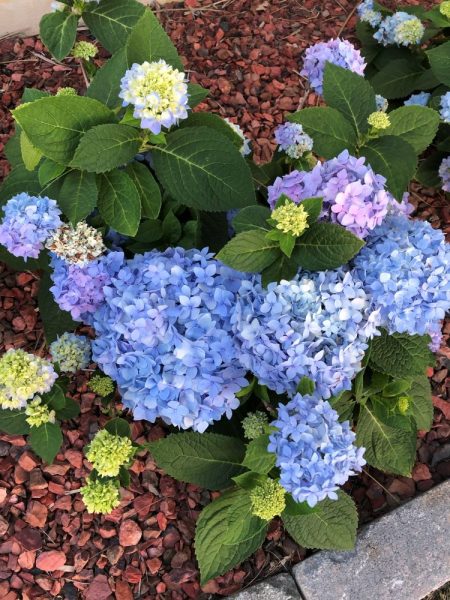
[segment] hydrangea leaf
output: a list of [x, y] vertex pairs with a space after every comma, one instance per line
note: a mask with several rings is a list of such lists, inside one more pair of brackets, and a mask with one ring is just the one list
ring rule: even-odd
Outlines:
[[179, 128], [196, 127], [208, 127], [218, 132], [227, 138], [239, 149], [242, 147], [242, 139], [230, 125], [223, 119], [212, 113], [200, 112], [198, 113], [191, 113], [187, 119], [182, 121]]
[[351, 550], [355, 544], [358, 516], [353, 500], [344, 492], [338, 491], [338, 500], [326, 499], [318, 503], [313, 510], [302, 514], [293, 515], [285, 511], [282, 515], [282, 519], [287, 531], [297, 543], [304, 547], [309, 548], [340, 550]]
[[212, 433], [207, 433], [185, 432], [187, 433], [172, 434], [165, 438], [150, 444], [150, 451], [159, 467], [174, 478], [210, 489], [223, 489], [232, 484], [231, 478], [245, 471], [245, 468], [241, 464], [245, 454], [245, 445], [239, 439]]
[[31, 447], [36, 454], [49, 464], [51, 464], [61, 447], [63, 440], [61, 430], [57, 424], [48, 422], [38, 427], [31, 427], [30, 434], [28, 440]]
[[275, 465], [276, 455], [267, 450], [269, 443], [269, 434], [264, 434], [248, 443], [244, 460], [242, 464], [251, 471], [264, 475], [270, 472]]
[[118, 436], [123, 437], [131, 438], [131, 431], [129, 423], [125, 419], [119, 418], [115, 418], [108, 421], [105, 425], [104, 429], [106, 429], [110, 434]]
[[258, 229], [253, 229], [240, 233], [232, 238], [224, 248], [217, 254], [217, 258], [225, 264], [239, 271], [246, 272], [261, 272], [275, 261], [280, 254], [279, 242], [266, 239], [266, 231]]
[[23, 435], [29, 433], [30, 427], [26, 420], [27, 415], [24, 410], [18, 410], [2, 409], [0, 412], [0, 431], [1, 431], [10, 435]]
[[98, 199], [98, 207], [101, 215], [107, 224], [120, 234], [134, 236], [138, 229], [141, 216], [141, 201], [135, 185], [132, 180], [126, 172], [119, 170], [115, 170], [98, 176], [97, 182], [99, 194]]
[[26, 135], [25, 132], [21, 131], [20, 136], [20, 144], [23, 163], [28, 171], [33, 171], [39, 163], [42, 157], [41, 151], [33, 146], [29, 139]]
[[310, 107], [289, 115], [286, 120], [297, 123], [302, 125], [306, 133], [312, 137], [314, 145], [313, 146], [315, 153], [327, 159], [333, 158], [343, 151], [348, 150], [352, 155], [355, 151], [356, 141], [356, 133], [351, 124], [339, 111], [334, 108], [328, 107]]
[[199, 564], [201, 577], [201, 586], [213, 578], [224, 573], [244, 560], [259, 548], [265, 538], [267, 530], [267, 523], [258, 517], [252, 515], [250, 497], [246, 490], [241, 489], [226, 493], [204, 508], [197, 522], [195, 540], [196, 556]]
[[40, 37], [51, 53], [57, 60], [61, 60], [67, 56], [71, 50], [75, 42], [78, 22], [78, 17], [70, 12], [66, 11], [55, 11], [44, 15], [40, 22]]
[[407, 379], [423, 373], [428, 366], [432, 365], [434, 361], [434, 357], [428, 346], [430, 341], [429, 336], [425, 336], [396, 333], [389, 335], [386, 330], [381, 330], [381, 335], [372, 339], [369, 364], [374, 370], [391, 376], [395, 378], [403, 378]]
[[299, 269], [298, 263], [294, 257], [288, 258], [284, 253], [280, 253], [276, 260], [262, 271], [261, 276], [261, 280], [263, 287], [267, 287], [268, 284], [272, 282], [279, 282], [284, 279], [290, 281], [295, 277]]
[[121, 79], [124, 75], [128, 65], [125, 48], [120, 48], [95, 74], [86, 92], [86, 96], [99, 100], [109, 107], [113, 109], [121, 105], [121, 100], [119, 97]]
[[27, 192], [31, 195], [38, 195], [41, 190], [41, 186], [38, 180], [37, 173], [38, 172], [28, 171], [24, 165], [19, 165], [14, 168], [4, 180], [0, 190], [0, 206], [9, 200], [13, 196], [22, 192]]
[[49, 183], [54, 180], [58, 177], [64, 172], [66, 167], [53, 161], [50, 159], [44, 159], [41, 164], [38, 171], [38, 177], [40, 185], [44, 187]]
[[57, 337], [67, 331], [73, 331], [77, 325], [72, 319], [69, 313], [61, 310], [54, 300], [53, 295], [49, 289], [53, 284], [47, 272], [40, 280], [38, 299], [39, 312], [43, 323], [46, 340], [48, 344], [57, 339]]
[[419, 166], [416, 175], [416, 179], [423, 185], [427, 187], [441, 187], [441, 180], [438, 171], [443, 159], [446, 158], [447, 154], [443, 152], [434, 152], [419, 162]]
[[13, 169], [21, 164], [23, 167], [23, 162], [20, 144], [20, 128], [17, 128], [17, 131], [9, 138], [4, 147], [4, 154]]
[[237, 234], [246, 231], [257, 229], [263, 230], [265, 232], [269, 231], [270, 227], [267, 222], [270, 217], [271, 212], [269, 208], [264, 206], [256, 205], [257, 206], [252, 206], [241, 209], [233, 219], [232, 224], [234, 229]]
[[138, 162], [134, 161], [127, 167], [126, 172], [131, 178], [139, 194], [141, 201], [141, 208], [142, 216], [151, 219], [157, 219], [161, 208], [162, 201], [160, 188], [147, 166]]
[[433, 415], [434, 411], [433, 407], [430, 382], [425, 375], [422, 375], [417, 377], [413, 380], [411, 389], [407, 394], [410, 400], [410, 412], [414, 419], [419, 430], [429, 431], [433, 421]]
[[388, 100], [406, 97], [417, 89], [417, 82], [419, 78], [423, 73], [423, 69], [419, 62], [413, 58], [407, 60], [403, 59], [396, 60], [391, 62], [372, 77], [371, 82], [375, 92], [383, 96]]
[[80, 411], [80, 407], [78, 403], [69, 397], [65, 397], [65, 405], [60, 409], [56, 410], [56, 417], [61, 420], [66, 420], [75, 418], [79, 415]]
[[439, 81], [445, 85], [450, 86], [450, 40], [445, 43], [437, 46], [426, 52], [433, 72]]
[[198, 84], [188, 83], [188, 104], [191, 109], [195, 107], [208, 97], [209, 91]]
[[381, 131], [381, 135], [389, 135], [398, 136], [411, 145], [418, 154], [425, 150], [432, 142], [436, 134], [440, 121], [439, 114], [434, 110], [430, 108], [422, 106], [403, 106], [390, 112], [389, 117], [391, 124], [387, 129]]
[[55, 384], [49, 392], [41, 395], [43, 401], [47, 404], [53, 409], [58, 411], [63, 409], [66, 403], [65, 400], [66, 400], [64, 391], [62, 389], [58, 384]]
[[58, 195], [58, 203], [61, 209], [73, 225], [84, 219], [96, 208], [98, 195], [95, 174], [84, 171], [73, 170], [64, 177], [61, 188]]

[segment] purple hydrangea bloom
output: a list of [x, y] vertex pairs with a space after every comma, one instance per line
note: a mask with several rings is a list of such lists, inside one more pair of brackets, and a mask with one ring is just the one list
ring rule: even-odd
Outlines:
[[385, 190], [386, 179], [380, 175], [375, 174], [371, 168], [365, 164], [365, 157], [357, 158], [344, 151], [336, 158], [316, 165], [312, 171], [293, 171], [287, 175], [276, 179], [273, 185], [268, 187], [268, 200], [272, 210], [281, 194], [285, 194], [296, 204], [307, 198], [316, 196], [323, 197], [324, 203], [324, 209], [322, 217], [342, 225], [361, 238], [365, 238], [372, 229], [380, 224], [387, 213], [392, 196]]
[[74, 264], [69, 264], [55, 255], [51, 254], [51, 265], [52, 269], [51, 278], [54, 284], [50, 289], [56, 302], [62, 310], [69, 312], [74, 320], [90, 324], [92, 315], [105, 300], [104, 287], [110, 283], [112, 276], [118, 272], [124, 260], [123, 252], [110, 252], [82, 266]]
[[275, 128], [275, 139], [281, 150], [285, 152], [290, 157], [294, 159], [299, 159], [305, 152], [313, 150], [313, 141], [311, 137], [304, 132], [301, 124], [295, 123], [287, 122]]
[[420, 106], [427, 106], [429, 100], [431, 96], [431, 94], [427, 92], [422, 92], [415, 94], [411, 95], [409, 99], [407, 99], [404, 103], [405, 106], [411, 106], [415, 105]]
[[368, 22], [373, 28], [379, 25], [382, 19], [382, 14], [375, 9], [373, 0], [364, 0], [357, 6], [357, 12], [359, 17], [362, 22]]
[[441, 322], [450, 306], [450, 275], [448, 267], [450, 259], [450, 245], [446, 244], [442, 231], [433, 229], [429, 223], [418, 220], [412, 220], [401, 214], [388, 216], [382, 225], [376, 228], [366, 240], [366, 245], [355, 258], [353, 273], [355, 278], [359, 278], [371, 300], [373, 309], [380, 311], [381, 323], [390, 333], [429, 334], [433, 336], [440, 331]]
[[278, 430], [271, 434], [268, 450], [276, 454], [276, 464], [280, 469], [280, 483], [290, 493], [297, 502], [307, 502], [310, 507], [327, 498], [336, 501], [338, 488], [346, 482], [349, 477], [361, 471], [366, 462], [363, 457], [365, 449], [354, 446], [356, 435], [351, 429], [348, 420], [340, 424], [338, 414], [327, 401], [323, 400], [319, 394], [305, 395], [296, 394], [287, 405], [280, 404], [278, 408], [278, 418], [270, 424]]
[[105, 301], [93, 316], [93, 324], [98, 337], [93, 343], [93, 357], [105, 373], [117, 382], [125, 406], [131, 409], [136, 419], [145, 419], [152, 422], [159, 417], [177, 427], [203, 432], [208, 426], [225, 415], [229, 418], [240, 403], [235, 394], [246, 384], [245, 370], [237, 361], [237, 346], [231, 331], [230, 315], [236, 300], [236, 294], [244, 276], [214, 260], [207, 250], [187, 250], [169, 248], [164, 253], [155, 250], [127, 261], [104, 289]]
[[314, 380], [317, 390], [325, 398], [351, 387], [351, 380], [360, 369], [368, 339], [377, 333], [377, 314], [370, 309], [370, 300], [364, 291], [361, 282], [355, 282], [350, 273], [343, 269], [312, 273], [302, 272], [293, 280], [269, 284], [266, 290], [261, 285], [259, 275], [242, 282], [232, 320], [233, 327], [240, 346], [239, 357], [241, 364], [258, 378], [260, 383], [279, 393], [294, 394], [299, 382], [304, 375]]
[[4, 217], [0, 227], [0, 244], [4, 245], [12, 255], [25, 258], [38, 258], [40, 252], [44, 247], [45, 242], [61, 224], [60, 216], [61, 212], [57, 206], [57, 202], [46, 197], [36, 197], [24, 192], [13, 197], [3, 206]]
[[450, 156], [443, 159], [440, 165], [439, 170], [439, 175], [442, 181], [442, 190], [450, 193]]
[[415, 16], [402, 11], [399, 11], [381, 21], [379, 28], [373, 37], [384, 46], [392, 45], [394, 44], [407, 46], [415, 44], [419, 44], [423, 36], [425, 29], [420, 20]]
[[450, 123], [450, 91], [442, 96], [441, 95], [440, 104], [440, 115], [442, 120], [446, 123]]

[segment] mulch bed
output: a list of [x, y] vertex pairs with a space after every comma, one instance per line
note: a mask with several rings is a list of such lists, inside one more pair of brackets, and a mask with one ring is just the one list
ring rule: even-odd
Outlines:
[[[122, 505], [107, 517], [88, 515], [77, 492], [89, 470], [81, 449], [107, 419], [97, 398], [86, 388], [86, 372], [73, 379], [71, 394], [81, 404], [81, 417], [64, 425], [64, 447], [53, 465], [45, 466], [29, 451], [22, 436], [0, 435], [0, 594], [4, 600], [63, 598], [67, 600], [145, 599], [154, 600], [203, 599], [228, 595], [301, 559], [306, 555], [274, 521], [262, 549], [237, 568], [200, 589], [194, 555], [193, 540], [196, 517], [214, 494], [176, 481], [159, 471], [149, 455], [138, 457], [133, 466], [131, 488], [124, 492]], [[236, 121], [252, 139], [257, 160], [268, 161], [273, 150], [273, 128], [283, 120], [284, 111], [294, 111], [305, 91], [298, 64], [302, 51], [311, 43], [341, 34], [350, 40], [354, 33], [356, 2], [304, 0], [186, 0], [185, 5], [174, 5], [160, 10], [158, 14], [184, 59], [191, 80], [211, 90], [204, 107]], [[450, 323], [445, 324], [445, 344], [438, 354], [436, 368], [429, 373], [434, 388], [435, 419], [431, 431], [418, 437], [418, 460], [412, 478], [386, 476], [371, 469], [345, 486], [357, 501], [362, 523], [373, 518], [450, 477], [450, 403], [448, 399], [448, 383]], [[19, 102], [25, 86], [53, 91], [64, 85], [83, 90], [83, 77], [72, 58], [56, 64], [36, 38], [0, 40], [0, 153], [13, 128], [10, 112]], [[45, 354], [44, 338], [35, 300], [40, 280], [33, 273], [13, 273], [0, 263], [0, 352], [14, 346]], [[413, 197], [419, 214], [450, 234], [450, 212], [443, 195], [433, 195], [432, 191], [413, 187]], [[135, 421], [132, 434], [137, 441], [156, 439], [166, 434], [164, 427]], [[8, 173], [7, 161], [0, 157], [0, 178]], [[307, 94], [305, 105], [316, 104], [315, 95]]]

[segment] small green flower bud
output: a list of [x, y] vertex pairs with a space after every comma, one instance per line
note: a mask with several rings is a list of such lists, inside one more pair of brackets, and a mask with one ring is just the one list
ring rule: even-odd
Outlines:
[[441, 14], [450, 19], [450, 0], [444, 0], [440, 5], [439, 9], [441, 13]]
[[83, 500], [89, 513], [101, 513], [105, 514], [109, 513], [120, 504], [120, 497], [118, 481], [114, 480], [103, 481], [97, 480], [95, 481], [88, 478], [85, 486], [80, 489]]
[[410, 404], [410, 398], [407, 396], [403, 396], [398, 398], [397, 405], [398, 409], [401, 414], [406, 414], [409, 408]]
[[276, 228], [284, 232], [298, 237], [308, 228], [307, 217], [307, 213], [302, 205], [297, 205], [292, 202], [287, 202], [272, 211], [271, 218], [277, 223]]
[[250, 497], [252, 508], [252, 514], [266, 521], [270, 521], [273, 517], [282, 513], [286, 505], [285, 498], [285, 490], [279, 483], [279, 482], [272, 479], [267, 479], [265, 482], [252, 489], [250, 493]]
[[116, 477], [119, 473], [120, 467], [129, 461], [134, 452], [131, 440], [129, 438], [111, 434], [105, 428], [97, 433], [89, 445], [86, 455], [89, 462], [91, 462], [95, 470], [103, 477]]
[[253, 412], [255, 413], [250, 413], [243, 419], [242, 424], [244, 434], [247, 439], [252, 440], [257, 438], [264, 433], [265, 427], [268, 423], [268, 419], [266, 414], [260, 411]]
[[84, 59], [87, 60], [96, 56], [98, 51], [96, 46], [89, 42], [84, 41], [80, 41], [75, 44], [72, 50], [72, 55], [76, 58]]
[[368, 118], [368, 124], [372, 127], [377, 130], [381, 130], [385, 129], [389, 127], [391, 123], [388, 114], [380, 111], [377, 111], [370, 114]]
[[70, 87], [62, 87], [57, 90], [56, 96], [76, 96], [77, 94], [76, 90], [74, 88]]
[[113, 393], [115, 388], [113, 380], [107, 376], [95, 375], [89, 380], [88, 385], [89, 389], [96, 394], [102, 397], [105, 397]]
[[42, 403], [42, 398], [37, 395], [26, 407], [25, 412], [27, 416], [26, 420], [30, 427], [38, 427], [46, 423], [55, 423], [55, 411], [49, 409], [48, 405]]

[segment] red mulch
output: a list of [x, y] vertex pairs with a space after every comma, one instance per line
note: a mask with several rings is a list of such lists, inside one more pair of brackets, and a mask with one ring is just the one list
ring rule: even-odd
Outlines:
[[[234, 570], [206, 585], [200, 591], [193, 547], [194, 524], [201, 508], [211, 500], [210, 492], [175, 481], [157, 469], [149, 455], [139, 457], [133, 465], [131, 489], [124, 492], [122, 505], [107, 518], [87, 515], [79, 495], [70, 493], [80, 487], [89, 471], [81, 449], [106, 419], [95, 396], [87, 391], [85, 375], [81, 374], [73, 382], [71, 393], [81, 403], [81, 417], [64, 425], [64, 446], [54, 465], [45, 467], [27, 448], [23, 437], [0, 436], [0, 591], [4, 600], [60, 598], [94, 600], [118, 599], [181, 600], [227, 595], [301, 559], [306, 554], [283, 531], [275, 520], [262, 549]], [[211, 89], [206, 108], [237, 121], [254, 141], [255, 156], [262, 161], [268, 160], [273, 149], [273, 127], [283, 120], [283, 113], [295, 109], [305, 87], [298, 73], [301, 53], [311, 43], [341, 34], [350, 39], [353, 34], [355, 1], [342, 0], [218, 0], [186, 0], [184, 8], [178, 5], [160, 10], [160, 17], [184, 59], [192, 81]], [[434, 390], [435, 418], [432, 430], [418, 438], [418, 461], [412, 478], [386, 476], [373, 470], [351, 481], [347, 487], [357, 501], [362, 521], [366, 521], [450, 477], [450, 403], [448, 399], [448, 369], [450, 365], [450, 349], [446, 344], [438, 354], [436, 369], [430, 371]], [[57, 65], [35, 38], [0, 41], [0, 153], [11, 132], [12, 122], [9, 111], [19, 102], [25, 86], [51, 91], [67, 85], [83, 90], [82, 75], [70, 58]], [[22, 347], [45, 354], [42, 330], [36, 309], [37, 277], [29, 273], [12, 273], [0, 264], [0, 352], [10, 347]], [[450, 233], [450, 213], [443, 197], [419, 188], [413, 193], [421, 215]], [[150, 440], [165, 435], [164, 427], [136, 421], [133, 425], [133, 438]], [[8, 172], [7, 161], [0, 158], [0, 178]], [[313, 95], [306, 97], [306, 104], [316, 103]], [[450, 333], [450, 323], [445, 326], [446, 339]]]

